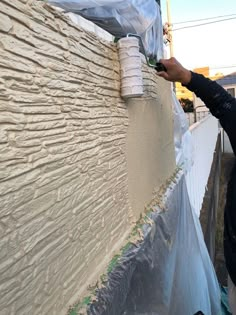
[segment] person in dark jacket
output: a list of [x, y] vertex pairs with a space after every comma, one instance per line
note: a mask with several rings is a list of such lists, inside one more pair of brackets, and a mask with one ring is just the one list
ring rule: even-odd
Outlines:
[[[200, 74], [195, 73], [185, 68], [174, 58], [164, 59], [159, 61], [165, 66], [166, 71], [157, 72], [159, 76], [171, 82], [179, 82], [193, 92], [203, 101], [213, 115], [220, 120], [221, 125], [228, 135], [234, 154], [236, 156], [236, 99], [231, 96], [227, 91], [218, 84]], [[236, 160], [228, 184], [224, 217], [224, 253], [227, 271], [229, 275], [228, 280], [229, 298], [229, 302], [233, 315], [236, 315]]]

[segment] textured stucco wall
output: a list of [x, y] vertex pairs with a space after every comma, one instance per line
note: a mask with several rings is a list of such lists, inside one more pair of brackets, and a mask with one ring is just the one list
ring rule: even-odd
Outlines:
[[[169, 90], [169, 84], [162, 82], [144, 65], [145, 87], [145, 103], [130, 104], [129, 110], [120, 97], [119, 63], [115, 44], [99, 40], [95, 35], [84, 31], [62, 16], [45, 8], [43, 2], [22, 0], [1, 0], [0, 5], [0, 311], [1, 315], [29, 315], [64, 314], [70, 302], [75, 301], [103, 269], [116, 249], [120, 247], [130, 229], [130, 217], [137, 216], [151, 196], [153, 189], [159, 186], [173, 172], [174, 162], [171, 111], [164, 98], [160, 99], [159, 95]], [[146, 112], [145, 129], [151, 115], [151, 128], [140, 143], [142, 148], [142, 164], [146, 184], [142, 196], [134, 196], [142, 188], [142, 176], [136, 189], [130, 189], [140, 165], [136, 163], [141, 155], [136, 156], [142, 124], [142, 120], [135, 121], [134, 112], [140, 117], [140, 110], [147, 111], [145, 104], [149, 104], [151, 113]], [[150, 135], [152, 140], [154, 151], [145, 142]], [[146, 148], [150, 148], [146, 161]], [[150, 183], [148, 177], [151, 173], [152, 177]], [[163, 114], [164, 120], [157, 117]], [[168, 154], [168, 159], [161, 155]], [[156, 126], [155, 118], [159, 119]]]

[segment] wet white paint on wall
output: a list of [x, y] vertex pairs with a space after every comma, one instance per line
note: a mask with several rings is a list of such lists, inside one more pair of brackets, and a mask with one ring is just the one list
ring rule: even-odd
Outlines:
[[[133, 159], [138, 160], [137, 151], [132, 152], [127, 148], [129, 143], [141, 144], [142, 152], [148, 147], [145, 138], [141, 142], [139, 136], [143, 128], [142, 120], [130, 119], [129, 115], [140, 114], [140, 101], [134, 104], [130, 112], [120, 96], [120, 72], [116, 45], [102, 40], [91, 33], [83, 31], [60, 13], [49, 10], [42, 2], [21, 0], [11, 2], [2, 0], [0, 4], [0, 206], [0, 304], [1, 314], [64, 314], [69, 304], [77, 299], [105, 268], [107, 262], [122, 244], [131, 227], [131, 221], [137, 217], [151, 197], [153, 189], [159, 187], [173, 172], [175, 167], [172, 130], [172, 121], [169, 84], [156, 77], [155, 73], [144, 66], [145, 103], [151, 101], [153, 110], [162, 115], [161, 124], [154, 128], [155, 121], [146, 118], [145, 124], [153, 138], [147, 159], [142, 155], [142, 165], [135, 163], [129, 169]], [[142, 185], [142, 176], [131, 191], [129, 187], [135, 179], [134, 174], [145, 176], [146, 185]], [[160, 158], [153, 167], [153, 147]], [[156, 180], [148, 181], [148, 173]], [[156, 110], [152, 100], [156, 98]], [[137, 195], [141, 189], [144, 193]]]

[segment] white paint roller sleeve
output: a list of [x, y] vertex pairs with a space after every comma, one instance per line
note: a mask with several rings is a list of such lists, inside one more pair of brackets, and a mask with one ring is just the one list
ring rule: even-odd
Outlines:
[[120, 63], [121, 75], [121, 97], [126, 98], [139, 97], [143, 95], [143, 82], [141, 66], [141, 58], [139, 50], [139, 40], [134, 37], [126, 37], [118, 40], [118, 47]]

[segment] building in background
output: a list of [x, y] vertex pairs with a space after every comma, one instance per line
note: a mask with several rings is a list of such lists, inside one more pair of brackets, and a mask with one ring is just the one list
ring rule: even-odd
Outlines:
[[226, 89], [231, 96], [236, 97], [236, 72], [235, 72], [216, 80], [216, 82]]
[[[179, 83], [176, 83], [176, 93], [177, 97], [179, 100], [184, 99], [188, 99], [192, 101], [193, 101], [193, 105], [194, 111], [193, 113], [186, 113], [188, 118], [190, 126], [193, 123], [202, 119], [206, 116], [208, 115], [209, 111], [208, 109], [202, 101], [193, 93]], [[213, 80], [221, 79], [224, 75], [222, 73], [218, 73], [213, 76], [210, 75], [210, 68], [211, 67], [207, 66], [206, 67], [202, 67], [193, 69], [193, 73], [194, 72], [201, 74], [210, 79]]]
[[[185, 87], [180, 84], [182, 83], [177, 82], [176, 85], [176, 94], [178, 99], [185, 98], [185, 99], [194, 100], [194, 97], [192, 92], [190, 91]], [[192, 71], [203, 75], [213, 80], [216, 80], [223, 77], [223, 75], [222, 73], [218, 73], [213, 76], [210, 76], [210, 70], [209, 66], [205, 66], [207, 67], [196, 68]]]
[[[183, 86], [182, 86], [180, 82], [176, 83], [176, 94], [178, 99], [180, 100], [181, 98], [188, 99], [193, 101], [194, 100], [194, 96], [193, 93]], [[209, 66], [205, 67], [204, 67], [193, 69], [194, 72], [202, 74], [207, 77], [209, 77]]]
[[[216, 82], [222, 86], [231, 96], [236, 97], [236, 72], [235, 72], [218, 79]], [[223, 152], [228, 153], [232, 153], [233, 151], [227, 135], [222, 128], [222, 146]]]

